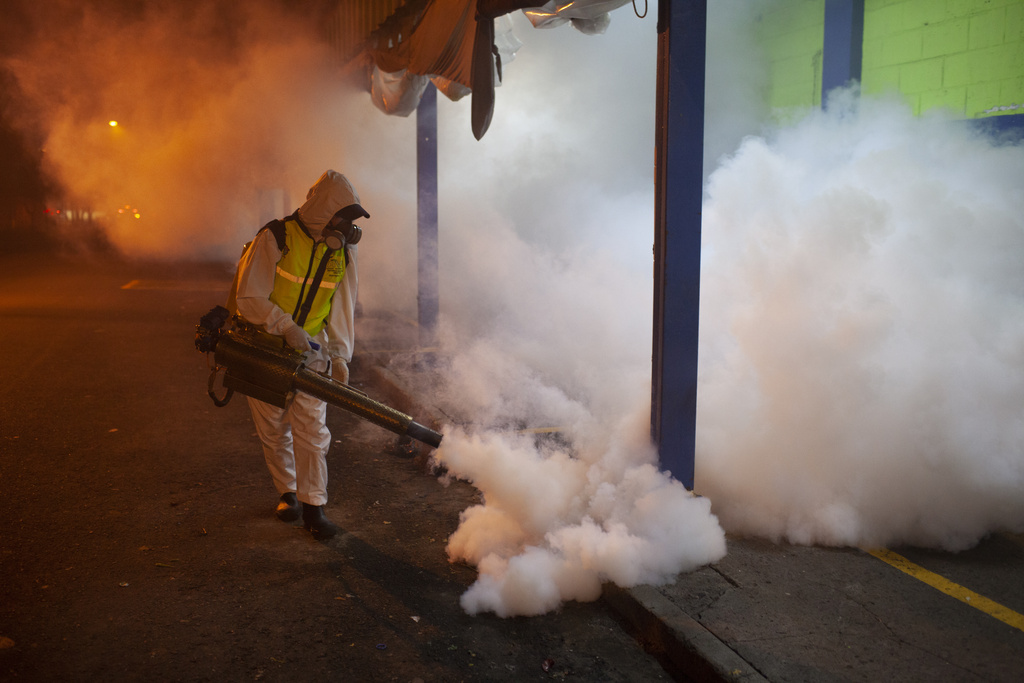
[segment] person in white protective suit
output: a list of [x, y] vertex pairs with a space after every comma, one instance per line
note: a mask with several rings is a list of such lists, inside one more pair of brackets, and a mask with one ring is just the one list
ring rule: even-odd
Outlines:
[[[351, 221], [369, 217], [350, 181], [340, 173], [328, 169], [309, 190], [305, 202], [294, 214], [263, 227], [245, 252], [238, 266], [236, 304], [239, 316], [273, 335], [281, 336], [290, 347], [306, 353], [306, 367], [317, 372], [329, 372], [333, 379], [346, 383], [354, 345], [354, 315], [358, 284], [356, 244], [362, 232]], [[328, 476], [326, 456], [332, 439], [326, 425], [326, 402], [298, 391], [285, 409], [248, 397], [248, 402], [264, 452], [266, 463], [280, 498], [275, 515], [285, 522], [299, 519], [318, 541], [335, 536], [338, 528], [325, 517]]]

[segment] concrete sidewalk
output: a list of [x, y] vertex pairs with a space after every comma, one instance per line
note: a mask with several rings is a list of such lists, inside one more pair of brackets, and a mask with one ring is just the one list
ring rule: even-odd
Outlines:
[[[939, 577], [939, 589], [860, 549], [792, 546], [756, 539], [729, 538], [727, 555], [716, 564], [679, 577], [669, 586], [605, 587], [603, 599], [650, 652], [654, 653], [677, 680], [718, 681], [1019, 681], [1024, 673], [1024, 625], [1015, 621], [1024, 611], [1024, 541], [1020, 535], [995, 534], [970, 551], [956, 554], [897, 548], [912, 566]], [[366, 363], [390, 402], [433, 428], [446, 421], [446, 415], [417, 399], [434, 381], [430, 363], [418, 361], [415, 323], [388, 317], [359, 319], [357, 362]], [[1009, 616], [1003, 620], [975, 606], [988, 597]]]
[[[753, 539], [729, 539], [728, 555], [716, 564], [679, 577], [672, 586], [605, 589], [607, 601], [662, 649], [678, 671], [695, 680], [845, 681], [1019, 681], [1024, 670], [1024, 632], [903, 572], [862, 550], [791, 546]], [[962, 584], [975, 583], [1019, 610], [1024, 553], [1019, 536], [995, 535], [974, 550], [957, 556], [905, 549], [901, 552], [931, 565], [953, 563], [964, 569]]]

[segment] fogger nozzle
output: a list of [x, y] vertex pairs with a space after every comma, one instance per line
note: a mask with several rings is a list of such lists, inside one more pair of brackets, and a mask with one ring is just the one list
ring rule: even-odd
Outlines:
[[283, 408], [293, 392], [300, 391], [354, 414], [394, 433], [410, 437], [436, 448], [440, 445], [442, 435], [416, 422], [409, 416], [375, 400], [347, 385], [328, 378], [305, 367], [303, 354], [283, 346], [279, 339], [255, 330], [235, 330], [220, 333], [214, 352], [217, 365], [225, 368], [223, 383], [226, 388]]

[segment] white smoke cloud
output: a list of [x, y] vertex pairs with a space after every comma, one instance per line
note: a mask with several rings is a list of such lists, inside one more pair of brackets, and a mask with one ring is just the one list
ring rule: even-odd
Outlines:
[[[679, 573], [718, 560], [725, 552], [724, 534], [711, 512], [709, 499], [695, 497], [659, 468], [650, 439], [650, 377], [649, 350], [651, 297], [649, 280], [622, 266], [609, 246], [555, 256], [543, 246], [526, 243], [494, 218], [485, 230], [466, 231], [452, 247], [454, 261], [466, 264], [461, 270], [446, 271], [446, 347], [457, 349], [446, 373], [446, 393], [438, 400], [472, 419], [472, 428], [449, 430], [436, 458], [452, 475], [471, 481], [483, 494], [483, 503], [464, 512], [447, 548], [451, 559], [476, 565], [481, 576], [461, 600], [468, 612], [492, 611], [501, 616], [541, 614], [568, 600], [594, 600], [603, 582], [611, 581], [623, 586], [671, 583]], [[550, 441], [516, 429], [559, 428], [559, 438]]]
[[449, 434], [437, 458], [461, 477], [468, 479], [484, 493], [484, 503], [464, 511], [459, 528], [449, 540], [448, 551], [452, 560], [463, 560], [479, 567], [479, 579], [460, 600], [467, 612], [493, 611], [500, 616], [535, 615], [554, 610], [567, 600], [589, 601], [599, 597], [602, 583], [611, 581], [621, 586], [673, 582], [678, 574], [720, 559], [725, 553], [724, 534], [710, 511], [711, 501], [694, 496], [653, 465], [654, 455], [643, 439], [610, 434], [610, 452], [601, 449], [571, 453], [566, 450], [538, 448], [531, 438], [491, 433], [470, 436], [458, 431]]
[[878, 546], [906, 543], [960, 551], [994, 530], [1024, 528], [1024, 354], [1024, 198], [1018, 188], [1024, 173], [1024, 147], [994, 145], [940, 114], [916, 118], [897, 101], [854, 100], [845, 92], [826, 113], [817, 113], [769, 138], [751, 138], [712, 176], [705, 205], [697, 488], [711, 498], [727, 530], [805, 544]]

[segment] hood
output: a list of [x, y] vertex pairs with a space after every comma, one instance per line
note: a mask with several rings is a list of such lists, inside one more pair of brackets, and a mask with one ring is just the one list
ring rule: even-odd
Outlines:
[[299, 217], [313, 236], [318, 237], [325, 226], [331, 219], [337, 211], [352, 205], [359, 205], [360, 201], [355, 189], [345, 176], [333, 170], [327, 170], [308, 191], [305, 202], [298, 210]]

